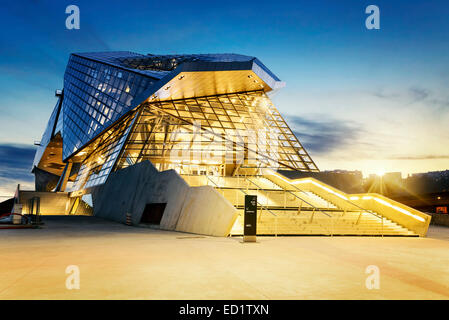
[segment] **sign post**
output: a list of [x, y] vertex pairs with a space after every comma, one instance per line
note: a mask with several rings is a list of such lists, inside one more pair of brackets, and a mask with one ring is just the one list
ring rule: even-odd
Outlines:
[[243, 242], [256, 242], [257, 212], [257, 195], [245, 195], [244, 219], [244, 231]]

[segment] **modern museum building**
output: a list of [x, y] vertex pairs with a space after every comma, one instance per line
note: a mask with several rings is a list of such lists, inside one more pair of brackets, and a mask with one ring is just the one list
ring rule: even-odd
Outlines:
[[[129, 52], [71, 53], [65, 73], [63, 89], [56, 91], [57, 101], [36, 151], [32, 171], [35, 176], [35, 191], [16, 189], [15, 202], [22, 205], [23, 213], [34, 213], [37, 209], [41, 215], [92, 215], [132, 225], [215, 236], [242, 235], [245, 195], [257, 195], [257, 235], [324, 235], [425, 236], [430, 222], [430, 216], [378, 194], [348, 194], [306, 174], [320, 172], [317, 166], [269, 98], [285, 85], [256, 57], [233, 54], [161, 55], [146, 55]], [[298, 178], [292, 172], [306, 173]]]

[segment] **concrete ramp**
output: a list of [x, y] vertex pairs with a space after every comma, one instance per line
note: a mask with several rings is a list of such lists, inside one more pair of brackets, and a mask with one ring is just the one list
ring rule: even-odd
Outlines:
[[160, 172], [148, 161], [144, 161], [111, 174], [106, 182], [92, 191], [93, 206], [95, 216], [125, 223], [127, 222], [127, 213], [131, 214], [131, 221], [133, 225], [139, 225], [147, 206], [153, 204], [165, 204], [165, 208], [158, 228], [165, 230], [178, 231], [216, 236], [228, 236], [238, 214], [237, 210], [220, 194], [214, 188], [206, 186], [202, 187], [190, 187], [174, 169]]

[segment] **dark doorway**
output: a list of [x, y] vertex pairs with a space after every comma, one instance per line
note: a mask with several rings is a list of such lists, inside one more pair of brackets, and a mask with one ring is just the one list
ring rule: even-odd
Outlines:
[[163, 215], [166, 205], [166, 203], [150, 203], [145, 206], [145, 208], [141, 218], [141, 223], [154, 224], [159, 225]]

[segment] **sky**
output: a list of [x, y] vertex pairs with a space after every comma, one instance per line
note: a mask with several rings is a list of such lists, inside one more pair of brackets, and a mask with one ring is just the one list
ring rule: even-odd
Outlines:
[[[328, 1], [263, 1], [174, 1], [62, 1], [27, 1], [18, 0], [2, 2], [0, 16], [0, 196], [13, 192], [17, 183], [25, 187], [32, 187], [31, 165], [35, 149], [32, 142], [39, 141], [55, 103], [54, 90], [62, 88], [64, 72], [70, 52], [124, 50], [146, 54], [219, 53], [238, 53], [257, 57], [287, 85], [274, 94], [273, 101], [321, 170], [360, 170], [366, 175], [383, 171], [400, 171], [404, 174], [449, 169], [449, 89], [449, 5], [448, 1], [356, 0]], [[72, 3], [80, 7], [80, 30], [67, 30], [65, 8]], [[376, 4], [380, 10], [380, 30], [368, 30], [365, 25], [367, 5]]]

